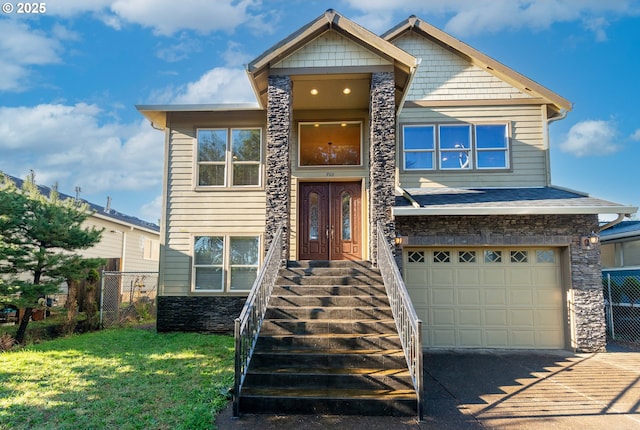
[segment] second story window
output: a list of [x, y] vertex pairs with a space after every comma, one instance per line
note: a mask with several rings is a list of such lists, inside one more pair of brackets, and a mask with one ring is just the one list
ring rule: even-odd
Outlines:
[[244, 128], [230, 129], [222, 128], [220, 129], [197, 129], [197, 186], [204, 187], [220, 187], [261, 186], [261, 128]]
[[403, 155], [402, 166], [405, 171], [423, 170], [458, 171], [462, 170], [471, 171], [509, 168], [509, 143], [508, 128], [506, 124], [441, 124], [439, 125], [403, 125], [402, 130], [402, 145]]

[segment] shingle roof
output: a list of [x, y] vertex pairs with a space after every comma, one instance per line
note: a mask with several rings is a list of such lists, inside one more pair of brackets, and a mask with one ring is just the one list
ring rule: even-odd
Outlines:
[[[96, 215], [100, 215], [118, 222], [122, 222], [139, 227], [158, 232], [160, 229], [158, 225], [140, 219], [132, 216], [121, 213], [112, 209], [107, 209], [103, 207], [80, 198], [79, 201], [88, 205], [91, 211], [95, 212]], [[21, 179], [10, 175], [4, 174], [15, 183], [17, 187], [22, 187], [24, 181]], [[43, 195], [48, 196], [51, 191], [51, 188], [43, 185], [38, 185], [39, 190]], [[75, 197], [62, 193], [58, 191], [59, 196], [63, 199], [67, 199], [70, 198], [75, 199]]]
[[393, 214], [400, 215], [420, 215], [449, 214], [453, 215], [476, 214], [480, 215], [489, 214], [587, 214], [614, 213], [633, 213], [638, 209], [591, 197], [585, 194], [553, 187], [537, 187], [533, 188], [475, 188], [471, 189], [449, 188], [431, 188], [407, 189], [408, 194], [419, 204], [419, 208], [412, 206], [411, 201], [402, 195], [397, 195]]

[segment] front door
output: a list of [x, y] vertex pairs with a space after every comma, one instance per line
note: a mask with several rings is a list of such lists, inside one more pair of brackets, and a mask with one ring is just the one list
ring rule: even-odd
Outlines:
[[303, 260], [362, 260], [361, 225], [361, 182], [342, 182], [320, 183], [312, 183], [300, 183], [299, 210], [299, 230], [300, 234], [299, 249], [299, 258]]

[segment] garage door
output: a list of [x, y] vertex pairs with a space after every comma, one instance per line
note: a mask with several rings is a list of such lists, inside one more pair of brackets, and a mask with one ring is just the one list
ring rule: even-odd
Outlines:
[[562, 296], [560, 254], [559, 249], [547, 248], [421, 248], [404, 250], [405, 281], [417, 312], [423, 323], [423, 341], [425, 346], [433, 347], [546, 349], [564, 347], [563, 301]]

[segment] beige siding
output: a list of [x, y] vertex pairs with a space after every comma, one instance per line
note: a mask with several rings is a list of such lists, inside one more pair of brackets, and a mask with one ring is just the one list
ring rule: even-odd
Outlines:
[[472, 100], [528, 98], [532, 97], [499, 79], [490, 73], [472, 64], [461, 57], [433, 42], [423, 37], [413, 33], [409, 33], [394, 42], [395, 45], [422, 60], [412, 83], [406, 100], [423, 100], [427, 101], [448, 100]]
[[[445, 172], [429, 171], [400, 173], [400, 184], [406, 188], [412, 188], [436, 186], [455, 187], [508, 187], [543, 186], [548, 185], [546, 172], [548, 155], [546, 145], [545, 133], [541, 117], [541, 108], [535, 105], [513, 106], [498, 106], [485, 107], [408, 108], [404, 108], [399, 121], [401, 128], [402, 124], [436, 124], [457, 122], [474, 123], [508, 123], [511, 128], [511, 169], [503, 171]], [[401, 129], [399, 127], [398, 166], [401, 166], [402, 154]]]
[[320, 67], [368, 66], [390, 65], [390, 62], [355, 43], [334, 31], [329, 31], [303, 47], [290, 56], [272, 66], [275, 69], [281, 68]]
[[116, 258], [120, 259], [120, 270], [125, 271], [158, 271], [158, 258], [146, 259], [144, 253], [145, 239], [153, 240], [157, 242], [159, 239], [159, 233], [153, 233], [135, 228], [128, 225], [92, 216], [83, 223], [83, 227], [95, 227], [99, 229], [104, 229], [100, 243], [91, 248], [78, 252], [83, 256], [89, 258]]
[[[264, 189], [264, 171], [261, 188], [244, 189], [240, 188], [195, 189], [195, 137], [197, 128], [214, 127], [239, 127], [243, 126], [264, 127], [264, 112], [246, 112], [226, 116], [227, 120], [215, 122], [206, 113], [177, 116], [172, 119], [168, 156], [167, 191], [167, 206], [165, 214], [166, 232], [161, 260], [162, 282], [163, 295], [190, 295], [191, 262], [193, 239], [194, 235], [214, 235], [253, 234], [263, 236], [265, 223], [266, 201]], [[263, 154], [265, 137], [263, 130]]]

